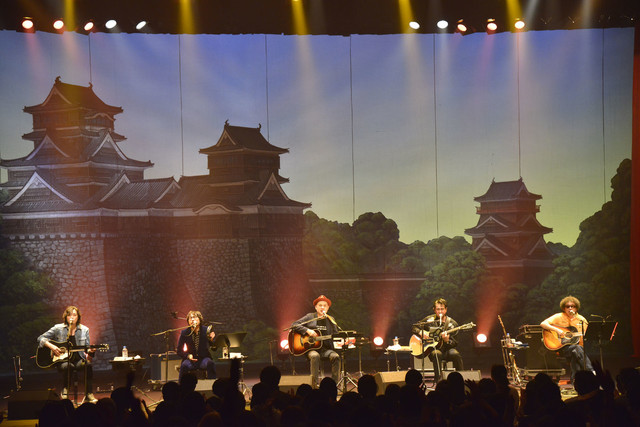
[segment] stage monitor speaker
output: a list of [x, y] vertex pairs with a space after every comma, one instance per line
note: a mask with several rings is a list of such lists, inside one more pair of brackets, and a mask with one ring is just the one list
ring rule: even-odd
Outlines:
[[205, 397], [205, 399], [207, 399], [213, 396], [212, 388], [213, 384], [215, 381], [215, 379], [199, 379], [196, 385], [195, 391], [202, 393]]
[[307, 384], [311, 385], [312, 381], [311, 375], [282, 375], [279, 384], [279, 389], [281, 392], [288, 393], [291, 391], [296, 392], [298, 387], [302, 384]]
[[401, 387], [405, 385], [405, 377], [408, 371], [391, 371], [377, 372], [374, 376], [376, 383], [378, 386], [377, 394], [379, 395], [384, 394], [388, 385], [392, 384], [396, 384]]
[[47, 402], [48, 401], [59, 401], [60, 397], [57, 392], [52, 389], [47, 390], [27, 391], [20, 391], [12, 393], [9, 398], [8, 405], [8, 419], [11, 420], [34, 419], [38, 419], [40, 412]]
[[461, 371], [442, 371], [442, 378], [445, 379], [451, 374], [454, 372], [457, 372], [462, 375], [462, 376], [465, 381], [467, 380], [478, 381], [482, 380], [481, 371], [477, 370], [463, 370]]

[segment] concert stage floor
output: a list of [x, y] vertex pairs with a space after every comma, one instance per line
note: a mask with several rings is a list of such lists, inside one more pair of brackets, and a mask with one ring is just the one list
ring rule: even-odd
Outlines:
[[[61, 387], [61, 381], [60, 374], [54, 369], [29, 371], [23, 374], [22, 390], [31, 392], [42, 391], [52, 388], [59, 392]], [[34, 426], [35, 422], [31, 420], [7, 420], [8, 401], [12, 391], [16, 389], [15, 378], [12, 373], [0, 374], [0, 411], [3, 416], [0, 426]], [[108, 397], [113, 389], [125, 384], [125, 374], [119, 371], [107, 370], [95, 370], [94, 375], [94, 393], [97, 398]], [[149, 369], [144, 369], [136, 378], [134, 384], [142, 393], [138, 394], [149, 406], [161, 399], [160, 385], [155, 385], [149, 382]], [[395, 359], [387, 361], [384, 357], [380, 359], [362, 360], [362, 372], [373, 374], [377, 372], [396, 371]], [[481, 358], [466, 356], [465, 361], [465, 366], [475, 370], [479, 370], [482, 377], [488, 377], [491, 365], [499, 362], [493, 357]], [[244, 381], [249, 390], [259, 379], [259, 373], [264, 366], [268, 365], [270, 361], [262, 362], [252, 361], [244, 364]], [[640, 365], [638, 359], [628, 358], [605, 358], [606, 368], [610, 370], [614, 378], [620, 369], [624, 367]], [[295, 363], [295, 373], [302, 379], [309, 374], [307, 361], [302, 357], [298, 357]], [[290, 361], [275, 360], [274, 364], [280, 368], [283, 376], [292, 377], [292, 367]], [[357, 380], [360, 367], [357, 358], [347, 361], [347, 371]], [[572, 387], [567, 384], [568, 374], [562, 378], [560, 385], [563, 392], [563, 399], [574, 395], [568, 391]], [[217, 363], [218, 377], [229, 376], [229, 363]], [[411, 366], [410, 358], [402, 356], [398, 360], [398, 366], [403, 372]], [[327, 362], [323, 368], [325, 376], [330, 374], [330, 366]], [[81, 403], [83, 396], [83, 386], [81, 382], [78, 399]]]

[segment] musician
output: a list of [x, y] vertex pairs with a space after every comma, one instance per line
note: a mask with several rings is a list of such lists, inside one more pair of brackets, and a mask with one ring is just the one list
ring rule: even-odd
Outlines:
[[594, 371], [590, 360], [584, 351], [582, 334], [586, 333], [588, 325], [588, 320], [578, 313], [580, 306], [580, 302], [577, 297], [567, 296], [561, 300], [559, 305], [561, 312], [555, 314], [544, 320], [541, 324], [542, 328], [556, 333], [560, 339], [565, 338], [565, 330], [575, 328], [575, 332], [579, 334], [577, 342], [561, 347], [558, 351], [564, 357], [570, 359], [571, 369], [571, 378], [572, 384], [575, 377], [576, 372], [583, 370]]
[[[429, 354], [429, 358], [433, 364], [434, 372], [434, 380], [436, 383], [440, 380], [441, 372], [441, 361], [445, 360], [453, 363], [455, 370], [464, 370], [462, 357], [456, 348], [457, 344], [455, 337], [457, 331], [453, 334], [448, 334], [447, 330], [458, 327], [458, 323], [453, 319], [447, 315], [447, 301], [443, 298], [439, 298], [434, 301], [433, 308], [434, 314], [427, 316], [412, 326], [412, 333], [425, 340], [435, 339], [441, 341]], [[429, 332], [435, 330], [442, 330], [439, 337], [430, 337]]]
[[179, 372], [179, 383], [184, 374], [193, 370], [202, 369], [207, 371], [207, 378], [212, 379], [216, 379], [216, 373], [215, 364], [210, 355], [209, 348], [214, 337], [215, 333], [210, 326], [204, 326], [202, 314], [198, 311], [191, 310], [187, 315], [186, 321], [189, 327], [181, 332], [178, 343], [177, 352], [183, 359]]
[[[335, 334], [339, 329], [335, 319], [327, 313], [332, 303], [330, 299], [323, 295], [321, 295], [312, 302], [316, 312], [309, 313], [293, 323], [292, 328], [293, 332], [313, 337], [322, 336], [329, 336]], [[322, 340], [322, 345], [320, 348], [311, 350], [307, 352], [307, 356], [310, 362], [310, 368], [312, 379], [312, 386], [314, 389], [318, 387], [318, 383], [320, 364], [320, 360], [330, 360], [332, 368], [332, 378], [337, 382], [339, 381], [340, 371], [340, 357], [333, 349], [333, 344], [331, 339]]]
[[[63, 323], [57, 324], [41, 335], [37, 339], [39, 347], [48, 347], [51, 351], [53, 356], [58, 357], [64, 354], [65, 348], [61, 348], [53, 342], [68, 344], [66, 346], [72, 348], [76, 346], [90, 346], [90, 341], [89, 328], [81, 323], [81, 311], [75, 306], [68, 306], [63, 313], [62, 317]], [[84, 402], [98, 402], [92, 391], [92, 385], [93, 371], [91, 361], [96, 351], [83, 352], [85, 351], [78, 351], [76, 352], [70, 352], [71, 356], [63, 362], [56, 365], [58, 371], [62, 374], [63, 380], [62, 399], [68, 399], [69, 376], [69, 372], [85, 370], [85, 393]]]

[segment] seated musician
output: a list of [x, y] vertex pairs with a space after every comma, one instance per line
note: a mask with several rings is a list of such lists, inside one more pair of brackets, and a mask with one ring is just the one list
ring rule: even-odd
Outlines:
[[65, 310], [62, 316], [63, 322], [55, 325], [46, 332], [38, 337], [37, 341], [40, 348], [47, 347], [51, 350], [52, 356], [59, 357], [63, 354], [62, 362], [56, 364], [57, 370], [62, 374], [63, 380], [62, 399], [68, 399], [69, 381], [69, 373], [75, 371], [82, 373], [86, 373], [85, 380], [85, 393], [84, 402], [98, 402], [92, 391], [92, 382], [93, 372], [91, 362], [95, 352], [86, 352], [82, 351], [72, 352], [70, 357], [66, 358], [64, 354], [66, 350], [62, 343], [72, 348], [75, 346], [90, 346], [90, 341], [89, 328], [81, 324], [81, 312], [76, 306], [68, 306]]
[[[334, 318], [327, 314], [331, 304], [331, 300], [323, 295], [321, 295], [312, 302], [316, 311], [307, 314], [292, 324], [292, 331], [302, 335], [307, 335], [312, 337], [323, 336], [331, 336], [339, 330]], [[333, 343], [331, 339], [323, 340], [321, 347], [308, 351], [307, 356], [310, 361], [310, 368], [312, 379], [312, 387], [317, 389], [319, 373], [321, 359], [329, 359], [332, 367], [332, 378], [337, 382], [339, 381], [340, 371], [340, 357], [333, 349]]]
[[201, 312], [192, 310], [187, 315], [186, 319], [189, 327], [181, 332], [178, 343], [177, 350], [178, 355], [182, 357], [182, 361], [179, 372], [179, 382], [181, 382], [182, 377], [185, 373], [199, 369], [206, 370], [208, 379], [216, 379], [216, 373], [215, 364], [209, 352], [209, 348], [216, 333], [210, 327], [203, 325], [203, 318]]
[[586, 333], [588, 322], [582, 315], [578, 314], [580, 307], [580, 301], [575, 297], [571, 296], [567, 296], [560, 301], [560, 312], [553, 315], [541, 322], [541, 327], [558, 335], [560, 341], [559, 345], [563, 345], [562, 341], [565, 336], [570, 334], [574, 336], [574, 339], [570, 340], [558, 350], [560, 355], [569, 359], [571, 367], [571, 378], [572, 384], [575, 377], [576, 372], [580, 370], [593, 370], [590, 360], [584, 351], [582, 334]]
[[[434, 339], [440, 342], [435, 347], [428, 355], [433, 365], [434, 371], [434, 380], [436, 383], [440, 380], [441, 374], [441, 363], [443, 360], [452, 361], [455, 370], [463, 370], [463, 361], [461, 356], [455, 347], [457, 347], [457, 342], [454, 336], [457, 332], [450, 336], [446, 331], [458, 327], [458, 323], [453, 319], [447, 316], [447, 301], [443, 298], [435, 299], [433, 307], [434, 314], [428, 316], [421, 320], [412, 327], [412, 333], [424, 340]], [[430, 337], [429, 332], [435, 330], [441, 330], [440, 337]]]

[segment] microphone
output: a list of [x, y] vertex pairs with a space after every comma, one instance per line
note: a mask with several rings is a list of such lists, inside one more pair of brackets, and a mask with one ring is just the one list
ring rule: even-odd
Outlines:
[[572, 309], [571, 308], [569, 312], [572, 314], [575, 314], [575, 311]]
[[440, 327], [442, 324], [442, 313], [439, 313], [439, 317]]

